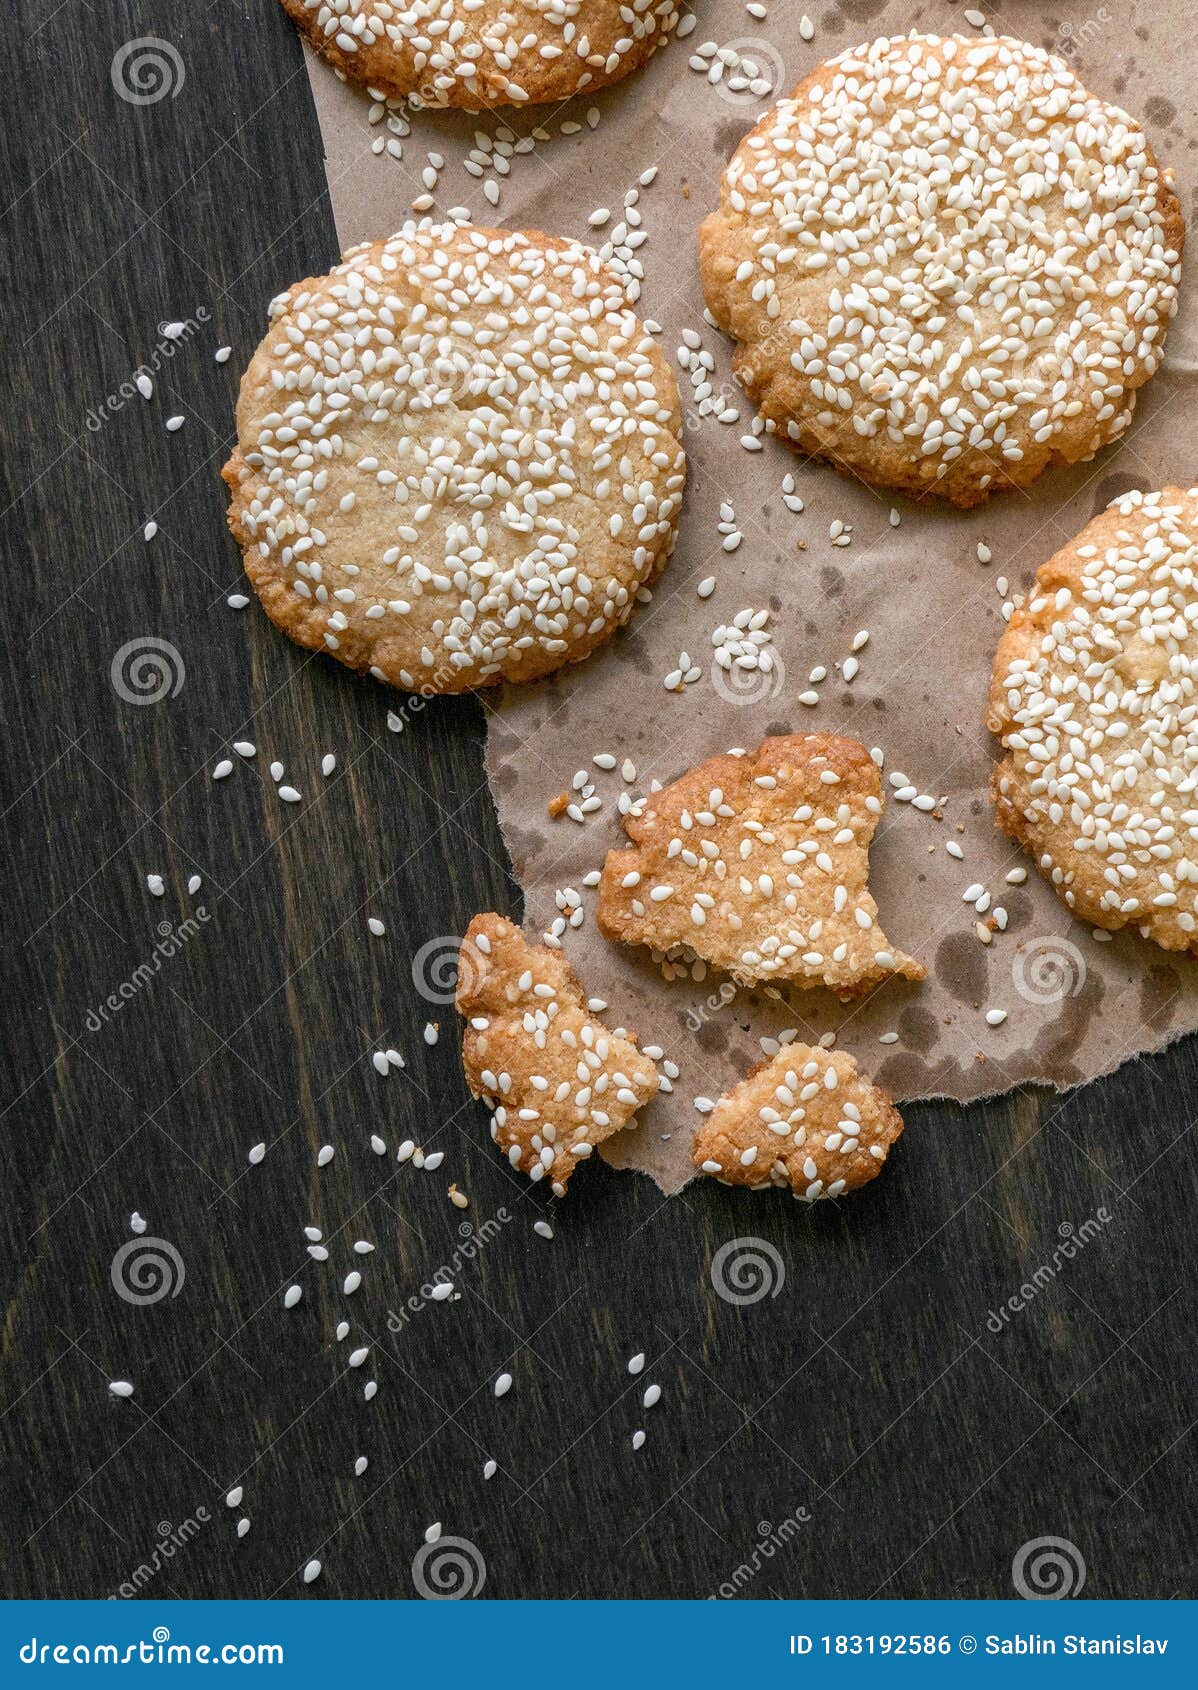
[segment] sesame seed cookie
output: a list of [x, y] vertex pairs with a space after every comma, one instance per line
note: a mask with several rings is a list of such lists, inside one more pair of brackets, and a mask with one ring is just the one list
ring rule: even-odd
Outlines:
[[603, 1141], [631, 1124], [634, 1114], [659, 1090], [658, 1072], [627, 1031], [610, 1031], [594, 1017], [575, 976], [559, 951], [540, 945], [530, 947], [516, 925], [493, 913], [475, 916], [461, 946], [456, 1003], [465, 1020], [463, 1063], [470, 1090], [492, 1106], [491, 1137], [535, 1183], [548, 1176], [555, 1195], [563, 1196], [573, 1169]]
[[608, 852], [600, 880], [597, 922], [605, 937], [666, 952], [682, 946], [744, 985], [826, 986], [847, 1002], [894, 974], [921, 980], [926, 969], [889, 944], [877, 920], [877, 907], [867, 888], [868, 846], [884, 808], [879, 771], [862, 745], [843, 736], [795, 733], [764, 740], [753, 753], [714, 756], [647, 798], [643, 812], [623, 818], [633, 846]]
[[240, 384], [236, 450], [223, 472], [232, 492], [229, 525], [243, 548], [246, 571], [270, 619], [293, 640], [412, 693], [455, 693], [499, 681], [529, 681], [583, 658], [625, 622], [673, 548], [685, 474], [678, 393], [668, 364], [631, 309], [621, 284], [589, 249], [539, 233], [410, 224], [390, 239], [355, 247], [329, 275], [301, 282], [272, 302], [271, 326]]
[[280, 0], [314, 49], [345, 75], [391, 97], [417, 95], [421, 104], [477, 111], [497, 106], [554, 103], [581, 91], [602, 89], [640, 67], [672, 32], [680, 16], [679, 0]]
[[994, 491], [1026, 486], [1050, 466], [1086, 460], [1128, 428], [1137, 390], [1156, 370], [1175, 305], [1184, 232], [1178, 201], [1138, 122], [1087, 91], [1064, 61], [1020, 40], [909, 35], [855, 47], [820, 67], [759, 122], [735, 152], [723, 179], [720, 206], [701, 225], [699, 268], [710, 313], [738, 344], [733, 369], [777, 437], [870, 483], [972, 506]]
[[729, 1184], [756, 1188], [789, 1186], [795, 1197], [809, 1202], [839, 1196], [866, 1184], [878, 1175], [904, 1124], [888, 1095], [861, 1075], [852, 1056], [792, 1042], [754, 1070], [739, 1085], [721, 1097], [696, 1134], [692, 1149], [694, 1163], [703, 1173]]
[[1103, 930], [1132, 927], [1165, 949], [1198, 952], [1198, 591], [1198, 489], [1170, 489], [1127, 493], [1087, 525], [1073, 541], [1039, 568], [1031, 594], [1014, 613], [996, 651], [986, 722], [1005, 752], [991, 776], [998, 826], [1028, 850], [1070, 911]]

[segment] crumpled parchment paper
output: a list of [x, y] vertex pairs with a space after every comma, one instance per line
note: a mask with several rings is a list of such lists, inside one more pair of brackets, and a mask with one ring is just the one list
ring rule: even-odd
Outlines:
[[[738, 0], [697, 3], [698, 28], [621, 85], [554, 111], [505, 109], [486, 116], [414, 112], [401, 160], [373, 153], [368, 99], [313, 58], [309, 67], [325, 142], [330, 191], [342, 245], [392, 232], [409, 214], [429, 151], [442, 155], [435, 209], [469, 206], [476, 224], [541, 228], [601, 245], [588, 214], [606, 205], [617, 223], [626, 192], [652, 163], [659, 173], [637, 205], [650, 238], [636, 253], [645, 273], [639, 311], [660, 323], [670, 359], [690, 328], [712, 356], [711, 386], [741, 417], [729, 425], [700, 414], [687, 373], [679, 369], [690, 477], [676, 552], [652, 595], [622, 635], [581, 667], [489, 700], [487, 771], [533, 935], [551, 927], [564, 888], [580, 892], [585, 921], [561, 940], [589, 992], [609, 1002], [609, 1023], [627, 1025], [678, 1064], [678, 1078], [603, 1155], [676, 1191], [690, 1176], [696, 1096], [718, 1097], [762, 1057], [762, 1041], [792, 1028], [809, 1043], [828, 1032], [897, 1098], [977, 1098], [1030, 1081], [1072, 1087], [1198, 1027], [1198, 969], [1130, 935], [1103, 944], [1069, 914], [1013, 845], [996, 834], [986, 792], [993, 751], [982, 717], [1004, 598], [1027, 590], [1037, 566], [1120, 492], [1198, 478], [1198, 306], [1185, 281], [1163, 368], [1142, 392], [1130, 434], [1098, 459], [969, 513], [879, 495], [766, 440], [761, 452], [743, 449], [753, 412], [730, 378], [729, 346], [703, 320], [695, 237], [731, 150], [766, 107], [827, 56], [880, 33], [970, 31], [958, 4], [844, 0], [815, 16], [814, 40], [801, 40], [797, 5], [754, 22]], [[790, 1001], [734, 990], [718, 978], [664, 980], [648, 953], [609, 944], [598, 934], [584, 877], [624, 840], [615, 804], [717, 752], [786, 731], [841, 731], [884, 751], [887, 809], [873, 846], [871, 883], [889, 937], [928, 965], [923, 984], [893, 983], [848, 1008], [821, 992], [796, 993]], [[1161, 162], [1173, 168], [1186, 220], [1194, 218], [1198, 183], [1198, 9], [1185, 2], [1153, 7], [1008, 4], [985, 9], [994, 27], [1063, 53], [1091, 89], [1124, 105], [1144, 121]], [[775, 670], [731, 688], [712, 669], [711, 631], [747, 607], [770, 610]], [[553, 137], [513, 159], [496, 209], [461, 165], [478, 132], [526, 137], [539, 122]], [[687, 60], [705, 39], [736, 47], [772, 85], [766, 99], [692, 73]], [[584, 768], [602, 802], [582, 823], [548, 817], [546, 806]], [[984, 946], [962, 891], [981, 881], [1008, 924]], [[937, 802], [933, 813], [892, 799], [892, 772]], [[685, 651], [703, 674], [681, 694], [662, 687]], [[731, 503], [743, 542], [728, 554], [717, 531], [722, 502]], [[636, 764], [635, 783], [592, 765], [602, 752]], [[851, 684], [839, 670], [860, 631], [869, 632]], [[828, 669], [813, 709], [797, 702], [818, 665]], [[788, 510], [781, 485], [789, 472], [805, 509]], [[848, 546], [829, 539], [834, 521], [852, 528]], [[1007, 870], [1027, 865], [1025, 884], [1007, 885]], [[694, 590], [709, 574], [718, 584], [705, 601]], [[986, 1024], [989, 1008], [1008, 1011], [1000, 1027]], [[562, 120], [581, 122], [581, 133], [561, 136]]]

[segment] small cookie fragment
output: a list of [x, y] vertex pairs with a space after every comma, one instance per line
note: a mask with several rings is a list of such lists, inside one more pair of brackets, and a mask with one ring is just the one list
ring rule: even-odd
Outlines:
[[1198, 951], [1198, 487], [1128, 492], [1038, 569], [1034, 588], [1014, 613], [996, 650], [986, 722], [1005, 751], [991, 777], [998, 826], [1027, 849], [1066, 906], [1085, 922], [1110, 931], [1129, 926], [1168, 951]]
[[1015, 38], [912, 33], [854, 47], [816, 69], [756, 125], [737, 150], [724, 175], [719, 204], [700, 232], [700, 278], [712, 318], [738, 343], [733, 371], [778, 439], [875, 485], [940, 496], [964, 507], [1035, 480], [1046, 468], [1087, 460], [1129, 427], [1138, 390], [1160, 364], [1166, 330], [1176, 308], [1184, 227], [1170, 172], [1162, 169], [1140, 124], [1119, 107], [1087, 91], [1065, 59]]
[[589, 1013], [581, 986], [558, 950], [528, 945], [518, 927], [495, 913], [474, 918], [461, 946], [456, 1003], [467, 1022], [463, 1040], [463, 1063], [471, 1091], [492, 1106], [491, 1137], [534, 1182], [546, 1177], [560, 1198], [577, 1163], [588, 1158], [597, 1145], [629, 1125], [635, 1114], [658, 1090], [658, 1074], [630, 1034], [611, 1032]]
[[868, 847], [883, 809], [880, 773], [862, 745], [839, 735], [794, 734], [765, 739], [753, 753], [712, 757], [647, 799], [643, 813], [623, 819], [633, 847], [609, 852], [601, 877], [597, 922], [606, 937], [667, 952], [680, 945], [745, 985], [826, 986], [847, 1002], [893, 974], [922, 980], [924, 966], [890, 945], [877, 920], [877, 907], [868, 890]]
[[700, 1171], [725, 1183], [753, 1188], [789, 1185], [795, 1197], [809, 1202], [838, 1197], [869, 1182], [880, 1172], [890, 1149], [903, 1131], [903, 1120], [887, 1094], [860, 1074], [855, 1060], [845, 1052], [814, 1049], [800, 1042], [785, 1046], [719, 1100], [696, 1134], [692, 1158]]
[[313, 48], [343, 75], [392, 97], [412, 96], [420, 106], [485, 111], [497, 105], [518, 106], [562, 101], [583, 90], [593, 92], [616, 82], [642, 65], [673, 31], [681, 14], [680, 0], [280, 0]]

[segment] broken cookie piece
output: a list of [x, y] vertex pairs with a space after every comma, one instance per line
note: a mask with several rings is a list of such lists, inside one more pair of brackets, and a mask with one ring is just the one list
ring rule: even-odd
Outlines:
[[699, 1170], [728, 1184], [757, 1188], [789, 1185], [795, 1197], [809, 1202], [842, 1195], [875, 1179], [903, 1128], [903, 1121], [887, 1094], [862, 1076], [851, 1056], [793, 1042], [748, 1075], [736, 1088], [721, 1097], [695, 1136], [692, 1153]]
[[597, 923], [606, 937], [667, 952], [680, 945], [745, 985], [827, 986], [846, 1002], [894, 974], [922, 980], [925, 968], [890, 945], [877, 920], [877, 907], [867, 888], [868, 848], [883, 808], [880, 774], [864, 747], [845, 736], [794, 734], [764, 740], [754, 752], [712, 757], [647, 799], [642, 813], [623, 820], [633, 847], [609, 852], [600, 882]]
[[653, 1065], [627, 1033], [609, 1031], [589, 1012], [581, 986], [560, 953], [545, 946], [529, 946], [517, 926], [494, 913], [475, 917], [460, 948], [456, 1004], [466, 1023], [463, 1040], [463, 1066], [472, 1092], [492, 1106], [491, 1135], [513, 1164], [536, 1181], [549, 1177], [555, 1196], [563, 1196], [572, 1171], [603, 1141], [629, 1125], [636, 1111], [656, 1093], [660, 1081]]

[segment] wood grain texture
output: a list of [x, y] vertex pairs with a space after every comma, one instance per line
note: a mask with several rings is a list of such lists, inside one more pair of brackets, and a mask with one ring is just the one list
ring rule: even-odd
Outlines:
[[[746, 1596], [1008, 1596], [1016, 1548], [1042, 1534], [1069, 1537], [1084, 1554], [1092, 1597], [1194, 1595], [1195, 1047], [1189, 1043], [1064, 1099], [1027, 1092], [976, 1108], [918, 1107], [884, 1177], [851, 1202], [817, 1208], [705, 1186], [666, 1204], [646, 1179], [586, 1168], [543, 1241], [531, 1222], [554, 1207], [506, 1169], [461, 1081], [451, 1006], [430, 1006], [413, 984], [412, 957], [430, 937], [459, 935], [477, 909], [519, 910], [481, 772], [482, 709], [471, 700], [431, 704], [388, 732], [386, 694], [288, 646], [257, 611], [224, 604], [242, 583], [217, 474], [230, 439], [234, 385], [276, 290], [336, 257], [317, 132], [298, 45], [278, 6], [161, 0], [151, 27], [178, 51], [186, 77], [174, 95], [142, 107], [118, 99], [109, 72], [115, 52], [150, 27], [132, 3], [93, 9], [24, 4], [5, 64], [3, 288], [10, 366], [1, 465], [10, 587], [9, 640], [25, 679], [7, 692], [10, 953], [5, 1002], [4, 1595], [106, 1596], [150, 1562], [162, 1529], [198, 1519], [200, 1530], [141, 1587], [155, 1596], [413, 1596], [411, 1560], [430, 1521], [477, 1544], [488, 1566], [484, 1596], [704, 1596], [731, 1580]], [[135, 1208], [185, 1264], [179, 1295], [139, 1307], [118, 1297], [109, 1274]], [[124, 702], [109, 674], [117, 651], [149, 636], [174, 646], [186, 670], [178, 695], [151, 706]], [[739, 1308], [715, 1294], [710, 1267], [721, 1246], [744, 1235], [764, 1242], [785, 1273], [776, 1294]], [[159, 343], [159, 321], [192, 318], [202, 305], [211, 319], [163, 362], [154, 399], [100, 408]], [[1100, 1210], [1110, 1218], [1008, 1321], [989, 1317]], [[152, 966], [160, 921], [177, 924], [200, 903], [209, 915], [176, 954]], [[811, 1518], [744, 1580], [758, 1540], [802, 1508]], [[446, 1153], [436, 1174], [394, 1164], [407, 1136]], [[259, 754], [215, 785], [211, 767], [242, 736]], [[339, 1291], [358, 1237], [374, 1241], [356, 1297]], [[418, 1293], [445, 1265], [461, 1299], [431, 1307]], [[281, 805], [265, 765], [277, 755], [305, 801]], [[238, 1482], [253, 1529], [241, 1543], [222, 1498]], [[379, 1045], [401, 1049], [408, 1068], [382, 1081], [369, 1062]], [[146, 964], [139, 986], [91, 1032], [96, 1009]], [[322, 1227], [332, 1260], [308, 1261], [303, 1225]], [[305, 1591], [297, 1571], [315, 1553], [326, 1571]], [[136, 1382], [130, 1402], [110, 1399], [110, 1378]], [[464, 1215], [446, 1201], [451, 1179], [471, 1197]], [[365, 1368], [345, 1367], [353, 1343], [373, 1346]], [[490, 1387], [502, 1368], [515, 1384], [500, 1403]], [[639, 1349], [650, 1359], [635, 1382], [624, 1364]], [[281, 1291], [295, 1281], [304, 1301], [285, 1313]]]

